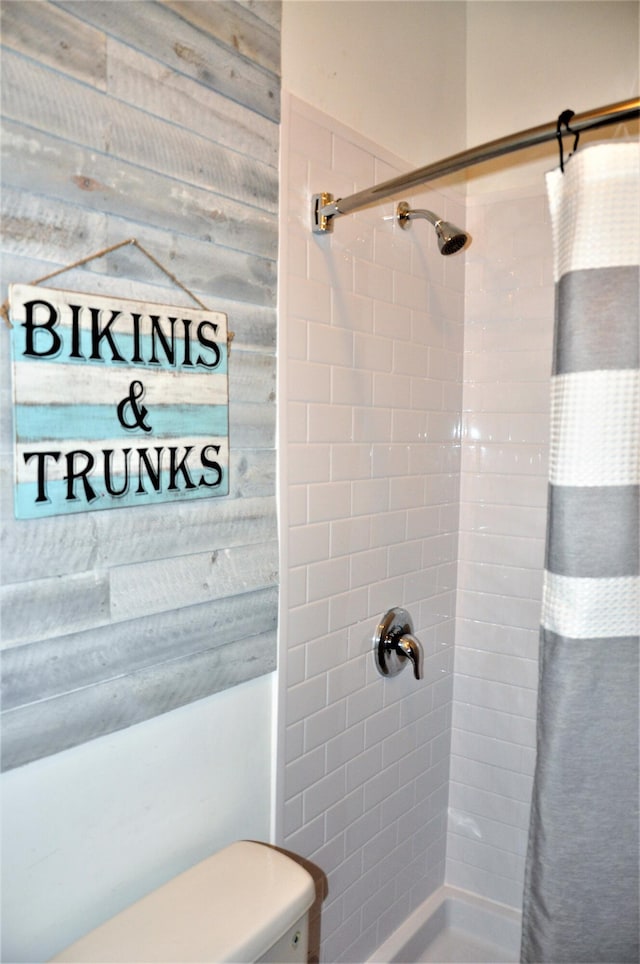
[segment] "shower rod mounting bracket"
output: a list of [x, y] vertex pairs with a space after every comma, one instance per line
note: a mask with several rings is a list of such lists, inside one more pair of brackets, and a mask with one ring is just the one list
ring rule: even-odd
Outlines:
[[[324, 192], [312, 196], [312, 232], [315, 234], [324, 234], [333, 232], [333, 221], [335, 213], [339, 213], [332, 194]], [[330, 207], [329, 211], [325, 210]]]

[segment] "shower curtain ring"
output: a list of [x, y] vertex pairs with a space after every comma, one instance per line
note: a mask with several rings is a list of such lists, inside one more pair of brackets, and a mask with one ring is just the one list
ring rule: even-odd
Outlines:
[[576, 113], [568, 108], [558, 116], [556, 130], [556, 135], [559, 147], [560, 163], [561, 172], [564, 173], [564, 156], [562, 138], [561, 125], [565, 126], [567, 132], [574, 135], [574, 140], [573, 147], [567, 159], [568, 160], [576, 150], [579, 142], [580, 132], [573, 131], [568, 124]]

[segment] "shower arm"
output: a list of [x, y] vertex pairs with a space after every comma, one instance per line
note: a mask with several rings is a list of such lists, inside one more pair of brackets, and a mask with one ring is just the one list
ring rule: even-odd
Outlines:
[[[407, 189], [502, 155], [534, 146], [559, 137], [559, 119], [554, 121], [522, 132], [497, 139], [475, 148], [464, 151], [406, 174], [394, 178], [344, 198], [334, 200], [330, 193], [314, 194], [312, 200], [312, 233], [323, 234], [332, 231], [334, 219], [338, 216], [348, 214]], [[571, 116], [571, 132], [577, 134], [584, 130], [593, 129], [633, 119], [640, 116], [640, 98], [634, 98]]]

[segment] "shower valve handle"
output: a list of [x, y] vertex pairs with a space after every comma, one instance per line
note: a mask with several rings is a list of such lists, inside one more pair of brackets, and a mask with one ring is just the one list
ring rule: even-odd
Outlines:
[[388, 611], [382, 618], [377, 628], [374, 638], [374, 652], [377, 669], [382, 676], [395, 676], [402, 670], [408, 661], [412, 663], [414, 675], [417, 681], [422, 678], [422, 648], [420, 643], [413, 633], [413, 625], [411, 617], [405, 609], [395, 608]]
[[396, 643], [396, 649], [412, 662], [414, 675], [416, 680], [420, 680], [422, 676], [422, 648], [420, 643], [414, 635], [410, 634], [405, 634]]

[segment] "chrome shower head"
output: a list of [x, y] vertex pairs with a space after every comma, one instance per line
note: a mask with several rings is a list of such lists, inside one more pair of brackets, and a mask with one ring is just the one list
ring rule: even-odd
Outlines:
[[461, 229], [439, 217], [431, 211], [424, 209], [411, 209], [406, 202], [399, 202], [397, 209], [397, 219], [401, 227], [406, 229], [409, 225], [411, 220], [421, 218], [428, 220], [435, 227], [438, 240], [438, 246], [441, 253], [446, 256], [456, 253], [466, 245], [469, 239], [469, 235]]
[[449, 222], [440, 220], [435, 225], [438, 241], [439, 251], [444, 255], [450, 255], [455, 253], [462, 249], [467, 243], [469, 236], [459, 228]]

